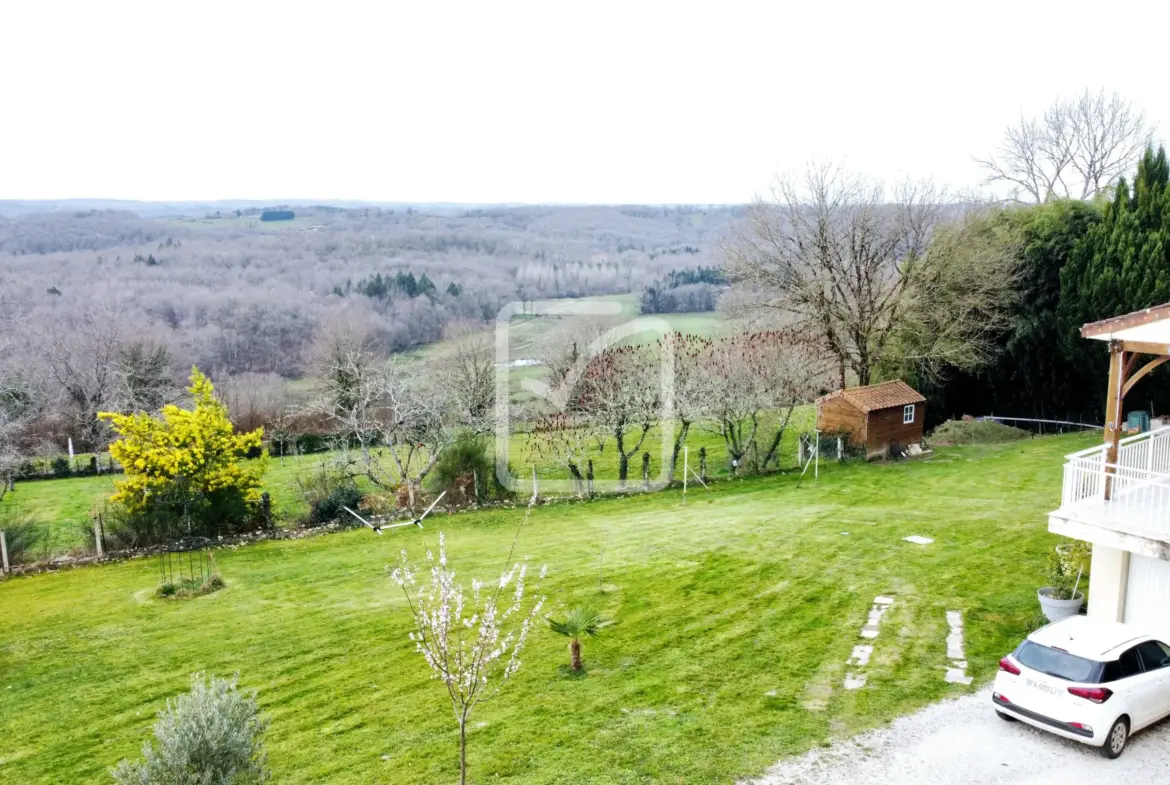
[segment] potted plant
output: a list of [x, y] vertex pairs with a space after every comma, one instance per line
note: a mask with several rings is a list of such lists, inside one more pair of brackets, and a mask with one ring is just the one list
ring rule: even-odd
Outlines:
[[1048, 571], [1049, 585], [1038, 590], [1038, 597], [1044, 615], [1052, 622], [1078, 614], [1084, 601], [1084, 593], [1078, 589], [1085, 577], [1090, 551], [1088, 544], [1080, 540], [1055, 546], [1048, 555]]

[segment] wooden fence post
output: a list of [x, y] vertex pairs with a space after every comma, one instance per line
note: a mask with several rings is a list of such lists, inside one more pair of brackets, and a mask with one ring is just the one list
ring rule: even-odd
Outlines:
[[534, 464], [532, 467], [532, 474], [533, 496], [534, 500], [538, 498], [538, 487], [537, 470]]
[[94, 515], [93, 527], [93, 531], [95, 539], [95, 544], [96, 554], [100, 559], [104, 554], [101, 520], [99, 515]]
[[8, 573], [10, 568], [9, 563], [5, 532], [0, 529], [0, 560], [0, 566], [2, 566], [4, 575]]

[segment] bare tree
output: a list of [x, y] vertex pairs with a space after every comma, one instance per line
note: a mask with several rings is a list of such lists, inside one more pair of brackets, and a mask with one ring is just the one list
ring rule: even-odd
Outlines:
[[44, 358], [53, 384], [64, 401], [63, 411], [72, 423], [82, 446], [93, 449], [103, 448], [107, 433], [106, 426], [97, 416], [100, 411], [118, 411], [125, 326], [123, 314], [111, 305], [60, 314], [44, 335]]
[[536, 419], [528, 435], [528, 441], [532, 454], [543, 463], [555, 463], [565, 467], [573, 480], [578, 495], [583, 496], [587, 493], [586, 480], [580, 469], [588, 459], [588, 444], [593, 434], [585, 418], [575, 416], [567, 412], [554, 412], [545, 414]]
[[1008, 184], [1014, 200], [1040, 203], [1052, 198], [1089, 199], [1115, 184], [1119, 177], [1134, 166], [1143, 149], [1152, 141], [1153, 127], [1148, 125], [1144, 114], [1117, 93], [1107, 94], [1103, 89], [1096, 93], [1087, 90], [1077, 98], [1056, 100], [1040, 117], [1022, 117], [1018, 123], [1006, 129], [1004, 139], [995, 155], [976, 160], [987, 172], [987, 184]]
[[722, 248], [729, 280], [746, 295], [736, 298], [742, 314], [767, 313], [823, 344], [837, 361], [838, 383], [844, 387], [849, 370], [861, 384], [868, 384], [878, 368], [900, 352], [896, 338], [915, 300], [912, 291], [929, 267], [923, 263], [932, 230], [941, 217], [944, 194], [930, 183], [905, 183], [894, 189], [889, 199], [884, 185], [827, 165], [809, 167], [803, 179], [781, 179], [772, 190], [771, 199], [758, 199]]
[[490, 432], [494, 427], [496, 386], [495, 349], [489, 336], [479, 326], [472, 328], [461, 326], [448, 331], [448, 338], [453, 345], [434, 361], [437, 365], [436, 382], [444, 388], [454, 407], [454, 414], [460, 426], [477, 433]]
[[0, 276], [0, 500], [13, 488], [15, 474], [21, 458], [19, 441], [25, 424], [37, 399], [35, 395], [30, 393], [27, 377], [19, 371], [14, 338], [18, 321], [17, 303], [8, 294], [7, 282]]
[[4, 406], [0, 405], [0, 501], [14, 486], [14, 480], [21, 458], [19, 447], [19, 440], [22, 428], [22, 422], [6, 410]]
[[156, 412], [164, 406], [177, 400], [183, 387], [177, 383], [175, 365], [170, 348], [165, 342], [150, 339], [131, 342], [119, 348], [117, 355], [117, 399], [122, 410], [137, 412]]
[[711, 355], [712, 341], [700, 336], [670, 333], [659, 342], [659, 351], [672, 353], [673, 359], [672, 413], [675, 423], [670, 459], [667, 469], [667, 483], [674, 482], [679, 457], [682, 453], [692, 426], [710, 415], [712, 410], [711, 387], [711, 368], [706, 364]]
[[245, 373], [228, 377], [216, 383], [216, 391], [221, 400], [227, 405], [234, 425], [240, 431], [250, 431], [260, 427], [270, 428], [281, 423], [288, 402], [285, 393], [285, 380], [276, 374], [270, 373]]
[[659, 421], [662, 406], [661, 385], [656, 358], [650, 347], [614, 346], [606, 348], [588, 359], [570, 394], [568, 410], [590, 426], [601, 441], [613, 437], [619, 460], [619, 485], [624, 486], [628, 478], [629, 461], [641, 448], [651, 428]]
[[322, 370], [324, 391], [310, 406], [310, 410], [330, 422], [338, 439], [340, 468], [352, 476], [362, 476], [377, 487], [387, 490], [406, 489], [409, 508], [413, 511], [418, 489], [455, 437], [451, 401], [441, 386], [426, 376], [419, 365], [393, 358], [387, 363], [360, 349], [340, 353]]
[[733, 334], [711, 343], [701, 360], [705, 375], [706, 412], [705, 427], [720, 434], [724, 440], [735, 474], [742, 468], [760, 471], [779, 459], [779, 449], [797, 406], [810, 401], [830, 383], [831, 364], [823, 346], [803, 332], [791, 329]]

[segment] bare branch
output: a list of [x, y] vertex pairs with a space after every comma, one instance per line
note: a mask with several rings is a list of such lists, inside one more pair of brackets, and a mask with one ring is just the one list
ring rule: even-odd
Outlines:
[[986, 184], [1007, 184], [1012, 190], [1011, 197], [1019, 201], [1039, 203], [1052, 198], [1092, 198], [1113, 186], [1122, 175], [1134, 166], [1143, 149], [1151, 142], [1154, 128], [1147, 124], [1145, 116], [1117, 93], [1108, 94], [1103, 90], [1096, 93], [1087, 90], [1076, 99], [1059, 99], [1047, 109], [1039, 120], [1022, 118], [1018, 125], [1008, 127], [996, 156], [975, 160], [987, 170]]

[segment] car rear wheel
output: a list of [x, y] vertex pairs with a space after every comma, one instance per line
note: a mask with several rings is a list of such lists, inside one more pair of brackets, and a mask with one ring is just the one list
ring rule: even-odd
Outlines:
[[1108, 759], [1115, 759], [1121, 755], [1127, 745], [1129, 730], [1128, 722], [1123, 716], [1115, 721], [1106, 737], [1105, 742], [1100, 749], [1101, 754]]
[[997, 716], [1001, 719], [1008, 722], [1018, 722], [1017, 718], [1014, 717], [1002, 711], [996, 710]]

